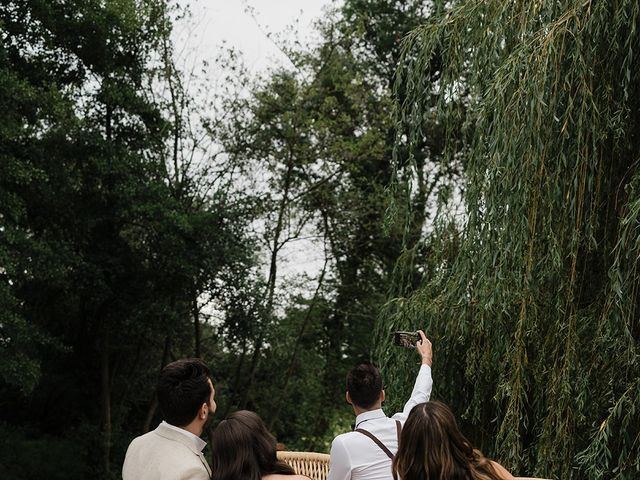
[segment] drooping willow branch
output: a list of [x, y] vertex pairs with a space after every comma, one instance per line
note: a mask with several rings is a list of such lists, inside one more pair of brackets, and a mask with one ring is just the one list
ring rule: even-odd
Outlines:
[[[397, 389], [410, 385], [407, 367], [411, 361], [382, 341], [391, 330], [426, 327], [436, 348], [435, 395], [453, 405], [471, 438], [518, 473], [573, 478], [632, 478], [640, 464], [640, 397], [629, 393], [637, 390], [640, 325], [638, 318], [640, 195], [640, 62], [640, 4], [634, 0], [610, 2], [572, 1], [453, 2], [406, 38], [396, 83], [399, 101], [397, 124], [412, 143], [429, 136], [434, 117], [445, 133], [444, 161], [464, 164], [464, 176], [457, 195], [443, 195], [423, 247], [430, 253], [417, 264], [411, 250], [399, 265], [392, 297], [380, 317], [378, 358]], [[411, 183], [411, 163], [397, 158], [400, 182]], [[422, 274], [422, 286], [408, 294], [402, 280]], [[461, 199], [465, 213], [462, 218], [451, 215], [449, 206]]]

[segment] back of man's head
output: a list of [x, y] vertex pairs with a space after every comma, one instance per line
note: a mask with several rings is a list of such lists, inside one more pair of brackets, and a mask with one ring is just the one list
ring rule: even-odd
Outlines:
[[157, 385], [157, 395], [159, 406], [165, 421], [170, 424], [180, 427], [186, 426], [194, 420], [203, 403], [210, 404], [211, 390], [209, 380], [211, 376], [209, 369], [202, 360], [195, 358], [177, 360], [167, 365], [162, 370]]
[[367, 409], [375, 405], [380, 398], [380, 394], [382, 390], [382, 378], [379, 369], [370, 362], [361, 362], [350, 371], [347, 376], [347, 383], [346, 387], [353, 404], [360, 408]]

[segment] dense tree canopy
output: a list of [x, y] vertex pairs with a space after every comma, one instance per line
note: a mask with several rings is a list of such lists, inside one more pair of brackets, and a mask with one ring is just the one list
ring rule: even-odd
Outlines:
[[[152, 389], [160, 367], [178, 357], [199, 356], [212, 366], [218, 406], [212, 425], [234, 410], [245, 407], [259, 412], [277, 437], [291, 449], [326, 451], [334, 435], [348, 430], [353, 413], [344, 402], [344, 373], [359, 359], [374, 359], [383, 365], [389, 409], [400, 407], [416, 369], [413, 353], [390, 346], [392, 330], [424, 328], [435, 345], [434, 396], [451, 404], [469, 438], [516, 472], [559, 478], [633, 478], [640, 467], [638, 336], [638, 162], [640, 117], [639, 4], [635, 1], [514, 1], [346, 0], [328, 10], [317, 26], [319, 41], [310, 46], [280, 44], [291, 63], [252, 78], [235, 52], [218, 55], [208, 68], [187, 71], [174, 48], [173, 24], [194, 21], [183, 8], [167, 0], [0, 1], [0, 306], [0, 478], [118, 478], [127, 443], [161, 421]], [[304, 245], [305, 273], [289, 259], [297, 245]]]
[[[237, 407], [257, 410], [281, 440], [294, 448], [325, 451], [333, 435], [347, 429], [352, 414], [343, 402], [342, 385], [345, 371], [355, 360], [371, 356], [371, 333], [402, 246], [403, 228], [385, 222], [386, 204], [394, 167], [392, 151], [396, 140], [391, 90], [401, 39], [426, 12], [423, 3], [347, 1], [318, 25], [322, 41], [311, 48], [286, 49], [296, 68], [275, 70], [261, 79], [248, 78], [237, 56], [216, 58], [229, 74], [222, 84], [180, 69], [171, 35], [173, 19], [191, 20], [164, 0], [140, 0], [52, 2], [32, 0], [0, 4], [0, 101], [6, 114], [0, 123], [0, 392], [0, 475], [4, 478], [117, 478], [127, 442], [159, 422], [152, 384], [160, 368], [174, 358], [200, 355], [212, 365], [219, 394], [219, 418]], [[316, 273], [306, 278], [287, 275], [286, 250], [293, 243], [310, 239], [321, 259]], [[414, 242], [426, 218], [417, 214], [413, 231]], [[425, 211], [426, 195], [413, 203]], [[201, 96], [215, 85], [212, 99]]]
[[[402, 222], [387, 222], [385, 214], [395, 166], [393, 153], [396, 139], [391, 88], [402, 36], [419, 23], [420, 14], [427, 12], [424, 2], [345, 2], [343, 7], [318, 25], [322, 40], [316, 48], [304, 50], [282, 46], [295, 68], [282, 68], [255, 82], [246, 82], [251, 93], [246, 99], [228, 98], [224, 106], [233, 120], [223, 126], [217, 134], [236, 165], [242, 165], [244, 178], [261, 178], [250, 185], [267, 187], [262, 196], [265, 247], [270, 260], [265, 313], [272, 318], [261, 323], [269, 327], [264, 334], [254, 330], [249, 345], [238, 344], [238, 371], [244, 371], [251, 387], [241, 382], [242, 392], [230, 392], [239, 406], [251, 406], [264, 415], [286, 443], [324, 451], [334, 434], [348, 430], [351, 412], [344, 402], [343, 384], [347, 369], [357, 361], [372, 356], [372, 333], [379, 310], [384, 303], [406, 233]], [[302, 238], [317, 238], [317, 250], [324, 250], [324, 266], [310, 285], [311, 294], [284, 307], [288, 312], [307, 311], [292, 318], [278, 319], [278, 311], [288, 299], [271, 297], [275, 271], [282, 269], [281, 258], [286, 243]], [[441, 178], [454, 176], [436, 165], [440, 154], [437, 128], [429, 144], [411, 145], [412, 153], [421, 175], [415, 186], [421, 193], [412, 199], [411, 241], [416, 242], [427, 219], [427, 204], [433, 201]], [[290, 413], [295, 402], [283, 404], [283, 395], [264, 396], [265, 389], [294, 388], [288, 383], [291, 375], [306, 379], [307, 410]], [[314, 375], [310, 375], [301, 357], [285, 354], [288, 372], [281, 381], [255, 381], [278, 369], [272, 362], [281, 362], [278, 348], [295, 351], [306, 343], [316, 359]], [[285, 326], [296, 320], [288, 338], [264, 340], [274, 321]], [[310, 428], [303, 442], [291, 435], [287, 423], [298, 423], [305, 417]], [[386, 34], [378, 38], [363, 26], [374, 23], [386, 26]], [[403, 169], [409, 164], [409, 146], [406, 141], [400, 154]]]
[[[146, 85], [161, 60], [160, 47], [169, 30], [165, 3], [152, 1], [106, 2], [32, 2], [3, 2], [0, 13], [3, 40], [0, 49], [1, 100], [6, 114], [1, 123], [0, 200], [0, 311], [0, 360], [2, 420], [24, 427], [25, 442], [20, 443], [20, 435], [7, 435], [2, 462], [2, 478], [66, 477], [87, 478], [98, 472], [108, 476], [112, 463], [120, 463], [126, 439], [119, 437], [122, 428], [142, 428], [146, 413], [138, 408], [152, 401], [149, 380], [172, 357], [194, 354], [192, 305], [202, 291], [234, 269], [236, 275], [242, 275], [242, 266], [251, 263], [250, 241], [243, 241], [243, 212], [217, 197], [196, 198], [176, 193], [161, 153], [175, 123], [160, 102], [153, 101]], [[14, 470], [11, 465], [35, 454], [38, 445], [28, 448], [29, 430], [63, 436], [68, 451], [49, 467], [40, 463]]]
[[[442, 198], [434, 228], [424, 242], [433, 254], [425, 263], [406, 261], [404, 279], [417, 270], [425, 277], [420, 287], [391, 301], [380, 324], [380, 333], [426, 323], [437, 347], [435, 395], [453, 405], [476, 442], [515, 471], [557, 478], [635, 478], [640, 467], [638, 324], [638, 178], [640, 71], [638, 64], [640, 5], [634, 1], [606, 2], [519, 2], [487, 1], [452, 4], [406, 37], [397, 88], [403, 96], [398, 120], [411, 122], [416, 142], [423, 135], [422, 118], [435, 110], [446, 130], [445, 160], [466, 165], [461, 194]], [[388, 369], [400, 372], [407, 361], [380, 344], [379, 353]], [[462, 200], [465, 214], [455, 217], [447, 206]]]

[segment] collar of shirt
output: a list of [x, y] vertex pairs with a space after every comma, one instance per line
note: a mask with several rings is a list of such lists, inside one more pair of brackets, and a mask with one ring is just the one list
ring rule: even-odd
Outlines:
[[387, 418], [386, 415], [382, 409], [377, 409], [375, 410], [367, 411], [360, 414], [356, 417], [355, 428], [359, 428], [360, 424], [373, 420], [376, 420], [382, 418]]
[[195, 446], [198, 450], [198, 451], [202, 451], [206, 445], [206, 442], [196, 435], [184, 429], [175, 426], [170, 424], [165, 421], [162, 422], [163, 425], [184, 435], [191, 441], [192, 441]]

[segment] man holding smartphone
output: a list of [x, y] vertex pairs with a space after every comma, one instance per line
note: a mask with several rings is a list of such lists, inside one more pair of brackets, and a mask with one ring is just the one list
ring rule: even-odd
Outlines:
[[347, 374], [347, 385], [346, 400], [352, 406], [356, 419], [354, 431], [339, 435], [332, 441], [328, 480], [388, 480], [393, 478], [391, 466], [393, 457], [397, 451], [401, 428], [409, 413], [414, 406], [429, 400], [433, 384], [431, 374], [432, 346], [422, 330], [419, 330], [420, 339], [415, 343], [416, 351], [422, 360], [410, 399], [406, 403], [402, 412], [397, 413], [391, 417], [387, 417], [381, 407], [385, 397], [380, 370], [367, 361], [356, 366]]

